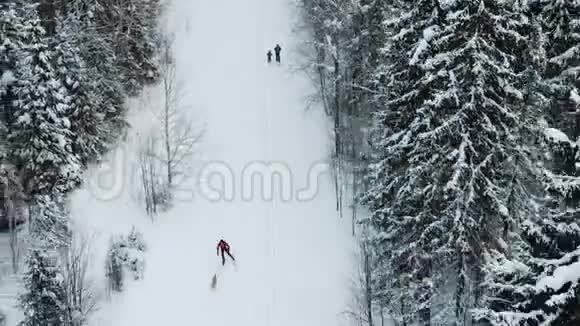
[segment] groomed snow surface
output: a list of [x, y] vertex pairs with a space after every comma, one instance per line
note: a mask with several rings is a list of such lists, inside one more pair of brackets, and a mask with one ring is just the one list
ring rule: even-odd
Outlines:
[[[320, 108], [306, 110], [313, 87], [304, 73], [293, 71], [300, 61], [299, 44], [305, 38], [292, 30], [300, 16], [294, 6], [284, 0], [173, 0], [167, 20], [168, 30], [174, 34], [174, 51], [178, 79], [182, 86], [181, 109], [195, 122], [205, 126], [206, 132], [194, 158], [193, 176], [181, 190], [175, 208], [151, 222], [132, 197], [138, 184], [131, 182], [137, 172], [135, 164], [135, 145], [160, 122], [153, 111], [160, 109], [157, 89], [148, 90], [142, 98], [132, 102], [132, 129], [127, 139], [104, 165], [91, 169], [89, 186], [73, 195], [72, 213], [79, 231], [91, 237], [94, 259], [92, 272], [98, 285], [104, 284], [104, 257], [110, 235], [126, 233], [134, 224], [144, 232], [148, 246], [144, 279], [130, 283], [126, 291], [101, 307], [91, 324], [101, 326], [196, 325], [308, 326], [347, 325], [342, 313], [350, 303], [350, 283], [353, 276], [353, 243], [349, 218], [340, 219], [336, 214], [332, 179], [327, 167], [330, 147], [330, 127]], [[237, 261], [236, 267], [229, 260], [224, 268], [216, 254], [216, 243], [222, 237], [230, 243]], [[277, 44], [282, 46], [282, 64], [266, 64], [266, 53]], [[283, 183], [269, 184], [271, 173], [282, 174]], [[210, 282], [215, 272], [218, 276], [217, 288], [211, 291]], [[266, 178], [262, 183], [258, 177], [250, 179], [253, 172]], [[214, 188], [207, 186], [207, 175]], [[264, 165], [273, 160], [277, 165]], [[226, 189], [217, 193], [211, 189]]]

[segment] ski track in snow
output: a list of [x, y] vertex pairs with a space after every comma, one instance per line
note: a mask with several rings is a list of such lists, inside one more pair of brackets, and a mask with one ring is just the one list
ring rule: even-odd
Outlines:
[[[143, 209], [131, 203], [130, 195], [125, 193], [110, 201], [99, 200], [85, 190], [74, 194], [72, 215], [90, 229], [105, 233], [128, 229], [131, 224], [138, 224], [145, 233], [148, 243], [145, 279], [134, 283], [112, 304], [99, 312], [93, 324], [110, 326], [189, 325], [315, 326], [343, 324], [341, 312], [347, 309], [352, 267], [352, 242], [349, 218], [338, 219], [331, 176], [327, 174], [320, 176], [316, 197], [302, 202], [295, 198], [296, 192], [306, 185], [310, 168], [328, 160], [331, 144], [328, 138], [330, 126], [320, 107], [306, 111], [307, 97], [313, 90], [307, 76], [290, 72], [296, 62], [299, 37], [291, 30], [298, 15], [292, 4], [282, 0], [173, 0], [168, 21], [175, 38], [174, 50], [178, 78], [183, 84], [185, 109], [195, 120], [205, 120], [207, 130], [196, 158], [196, 172], [208, 166], [226, 165], [234, 171], [234, 200], [212, 202], [199, 196], [199, 188], [192, 179], [190, 187], [197, 190], [194, 200], [180, 200], [173, 209], [151, 225], [144, 216]], [[242, 170], [247, 163], [271, 161], [284, 162], [292, 176], [292, 199], [280, 200], [280, 191], [274, 188], [274, 201], [261, 199], [261, 186], [253, 187], [249, 201], [242, 198]], [[216, 254], [216, 243], [222, 237], [230, 243], [237, 267], [228, 260], [224, 268]], [[266, 64], [266, 54], [278, 42], [282, 48], [282, 64]], [[133, 121], [135, 138], [150, 123], [143, 112], [137, 112]], [[103, 249], [95, 263], [95, 275], [102, 274]], [[218, 272], [217, 290], [210, 290], [211, 277]], [[94, 246], [105, 249], [107, 238], [102, 237]]]

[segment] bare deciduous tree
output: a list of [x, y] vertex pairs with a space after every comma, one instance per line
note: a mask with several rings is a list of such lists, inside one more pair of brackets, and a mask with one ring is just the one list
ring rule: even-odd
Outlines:
[[66, 291], [67, 324], [73, 326], [78, 326], [85, 325], [91, 313], [95, 312], [98, 306], [99, 297], [93, 282], [87, 273], [91, 257], [90, 242], [88, 238], [83, 236], [72, 240], [70, 246], [63, 255], [62, 260], [65, 292]]
[[188, 176], [190, 167], [188, 163], [191, 159], [194, 153], [195, 147], [199, 142], [204, 134], [204, 127], [196, 130], [192, 120], [186, 113], [188, 108], [182, 104], [183, 97], [183, 85], [178, 82], [176, 75], [176, 66], [170, 55], [171, 47], [171, 39], [167, 38], [164, 47], [164, 58], [162, 62], [163, 107], [161, 120], [163, 121], [163, 146], [164, 144], [163, 156], [157, 157], [162, 161], [165, 166], [168, 188], [172, 188]]
[[10, 236], [9, 242], [10, 246], [12, 271], [14, 273], [18, 273], [18, 266], [21, 255], [21, 248], [18, 234], [19, 230], [18, 226], [24, 222], [24, 200], [23, 190], [19, 180], [15, 172], [15, 168], [11, 164], [2, 163], [0, 166], [0, 186], [2, 186], [1, 191], [3, 195], [2, 199], [3, 207], [0, 208], [0, 217], [2, 221], [7, 223]]
[[148, 136], [142, 146], [139, 152], [139, 167], [142, 190], [142, 197], [145, 204], [146, 211], [151, 218], [161, 210], [165, 209], [167, 207], [169, 198], [170, 197], [168, 184], [164, 179], [161, 173], [163, 166], [159, 161], [157, 152], [159, 150], [156, 145], [156, 138], [153, 136]]
[[358, 325], [365, 326], [374, 326], [373, 311], [373, 307], [375, 296], [373, 285], [373, 260], [372, 249], [368, 242], [363, 238], [359, 244], [359, 252], [360, 264], [352, 287], [353, 293], [353, 302], [350, 310], [346, 311], [345, 313], [349, 318], [354, 320]]
[[[356, 203], [362, 181], [359, 176], [362, 142], [366, 135], [364, 129], [368, 124], [368, 114], [371, 109], [361, 98], [372, 89], [361, 87], [358, 82], [369, 73], [369, 67], [365, 64], [360, 50], [362, 33], [357, 23], [360, 17], [365, 17], [365, 6], [361, 3], [344, 0], [322, 0], [320, 1], [302, 1], [302, 10], [306, 23], [299, 28], [306, 29], [310, 34], [312, 50], [304, 55], [310, 58], [310, 63], [307, 67], [318, 89], [318, 99], [327, 115], [332, 119], [334, 141], [332, 150], [333, 170], [337, 212], [342, 218], [344, 201], [350, 202], [352, 209], [352, 228], [354, 237], [356, 222]], [[350, 191], [352, 196], [348, 197]]]
[[140, 153], [139, 160], [144, 199], [148, 213], [152, 216], [157, 213], [158, 209], [170, 204], [173, 192], [190, 176], [191, 165], [196, 146], [204, 135], [205, 128], [194, 124], [192, 118], [187, 114], [191, 112], [181, 103], [184, 97], [182, 85], [177, 80], [175, 64], [170, 54], [171, 50], [171, 40], [169, 36], [164, 43], [164, 49], [161, 67], [161, 110], [153, 110], [160, 124], [155, 126], [143, 144]]

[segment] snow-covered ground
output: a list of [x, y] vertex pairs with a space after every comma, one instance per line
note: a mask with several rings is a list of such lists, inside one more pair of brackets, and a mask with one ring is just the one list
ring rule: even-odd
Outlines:
[[[337, 217], [331, 178], [326, 167], [330, 149], [329, 126], [320, 108], [306, 111], [308, 95], [312, 93], [312, 86], [304, 74], [291, 72], [299, 60], [298, 45], [300, 37], [291, 30], [299, 16], [292, 4], [284, 0], [173, 0], [168, 17], [169, 30], [175, 33], [174, 53], [176, 60], [178, 78], [184, 89], [183, 107], [192, 119], [206, 123], [206, 133], [195, 157], [195, 176], [185, 186], [175, 207], [152, 223], [131, 197], [134, 186], [128, 180], [133, 172], [134, 144], [156, 120], [138, 101], [134, 104], [133, 126], [127, 141], [111, 156], [110, 164], [92, 170], [94, 177], [112, 180], [111, 185], [94, 183], [72, 196], [72, 213], [76, 223], [92, 236], [95, 253], [94, 274], [103, 275], [102, 264], [109, 234], [128, 230], [134, 224], [144, 231], [148, 244], [145, 278], [135, 283], [119, 298], [96, 315], [93, 325], [123, 326], [172, 325], [287, 325], [314, 326], [343, 324], [341, 312], [347, 308], [352, 270], [353, 240], [350, 234], [350, 220]], [[231, 244], [237, 264], [222, 266], [215, 247], [221, 237]], [[282, 48], [282, 65], [266, 64], [266, 54], [278, 42]], [[277, 173], [284, 180], [270, 188], [270, 176]], [[211, 277], [218, 272], [217, 290], [210, 290]], [[211, 177], [213, 188], [206, 185], [203, 176]], [[220, 177], [224, 178], [223, 187], [218, 183]]]
[[[18, 294], [21, 290], [21, 285], [17, 276], [17, 274], [13, 273], [12, 258], [12, 253], [10, 243], [10, 232], [0, 232], [0, 312], [5, 315], [7, 326], [14, 325], [23, 317], [17, 306], [17, 298]], [[21, 254], [24, 249], [21, 241], [19, 241], [20, 252]], [[20, 269], [22, 261], [20, 259], [19, 263]], [[0, 320], [0, 325], [4, 325], [1, 322]]]

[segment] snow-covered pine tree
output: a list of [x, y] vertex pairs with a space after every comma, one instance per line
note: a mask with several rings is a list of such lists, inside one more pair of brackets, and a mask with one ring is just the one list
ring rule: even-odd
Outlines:
[[21, 172], [26, 193], [30, 195], [69, 191], [80, 182], [79, 167], [79, 161], [72, 148], [74, 136], [70, 129], [70, 121], [67, 116], [70, 106], [70, 97], [66, 89], [57, 78], [53, 66], [53, 57], [39, 19], [30, 14], [29, 23], [23, 31], [25, 44], [18, 65], [19, 82], [14, 88], [14, 92], [18, 99], [15, 115], [15, 122], [8, 136], [11, 146], [11, 158], [17, 166]]
[[71, 231], [69, 223], [69, 219], [68, 204], [63, 194], [53, 193], [54, 194], [38, 195], [34, 196], [31, 205], [30, 215], [31, 231], [32, 237], [36, 239], [41, 240], [47, 245], [49, 245], [53, 248], [64, 248], [68, 247], [71, 237]]
[[70, 130], [73, 136], [72, 150], [80, 159], [83, 165], [98, 158], [106, 149], [107, 141], [111, 136], [107, 133], [108, 127], [105, 121], [105, 114], [102, 101], [108, 101], [102, 98], [99, 80], [99, 75], [89, 75], [90, 70], [81, 55], [81, 49], [83, 45], [79, 43], [76, 33], [84, 33], [80, 29], [80, 23], [72, 16], [62, 21], [57, 26], [57, 33], [53, 39], [55, 78], [60, 81], [70, 97], [69, 107], [66, 115], [70, 121]]
[[[549, 122], [546, 132], [546, 149], [551, 155], [547, 159], [548, 188], [551, 192], [552, 198], [549, 214], [543, 220], [544, 232], [533, 240], [536, 245], [535, 252], [540, 258], [557, 259], [570, 255], [577, 250], [580, 243], [580, 211], [578, 207], [580, 200], [580, 81], [578, 73], [580, 66], [580, 1], [564, 1], [548, 0], [540, 3], [541, 7], [540, 15], [545, 33], [545, 49], [547, 62], [545, 76], [552, 102], [548, 116]], [[562, 305], [568, 304], [575, 298], [568, 298]], [[580, 294], [576, 292], [576, 297], [580, 299]]]
[[7, 125], [9, 117], [7, 113], [12, 110], [13, 95], [11, 91], [11, 86], [15, 82], [15, 78], [13, 70], [15, 61], [14, 50], [17, 46], [15, 39], [17, 36], [16, 24], [19, 19], [12, 4], [0, 4], [0, 40], [2, 40], [0, 44], [0, 113], [0, 147], [0, 204], [0, 216], [1, 224], [5, 225], [7, 220], [7, 213], [5, 207], [8, 195], [7, 191], [11, 190], [12, 186], [19, 183], [15, 181], [15, 170], [13, 166], [6, 161], [8, 149], [6, 140], [8, 131]]
[[23, 280], [25, 291], [19, 298], [19, 302], [24, 314], [24, 320], [18, 325], [23, 326], [34, 326], [45, 325], [56, 326], [65, 325], [66, 307], [66, 294], [63, 283], [62, 273], [58, 266], [58, 262], [54, 253], [50, 248], [31, 248], [26, 260], [26, 272], [24, 273]]
[[[375, 94], [367, 90], [374, 90], [380, 82], [374, 74], [383, 62], [384, 56], [383, 52], [386, 41], [386, 31], [383, 23], [388, 16], [390, 10], [388, 6], [384, 1], [372, 0], [361, 0], [356, 8], [358, 9], [353, 13], [353, 24], [355, 39], [353, 40], [352, 55], [352, 70], [353, 88], [352, 92], [356, 95], [364, 95], [371, 96]], [[364, 102], [358, 96], [354, 96], [353, 101]]]
[[531, 234], [535, 237], [530, 240], [534, 247], [535, 256], [545, 259], [558, 259], [577, 250], [580, 245], [580, 207], [580, 176], [578, 172], [578, 167], [580, 160], [580, 150], [578, 142], [571, 141], [562, 131], [554, 128], [546, 127], [545, 132], [546, 163], [544, 172], [546, 176], [545, 181], [548, 192], [544, 202], [545, 212], [541, 222], [544, 231], [539, 234]]
[[526, 315], [525, 323], [545, 322], [555, 325], [570, 326], [578, 324], [580, 320], [580, 311], [577, 306], [580, 298], [580, 273], [565, 273], [578, 268], [580, 259], [580, 208], [580, 176], [577, 169], [580, 158], [580, 150], [578, 142], [571, 141], [562, 131], [552, 128], [545, 128], [546, 153], [550, 153], [546, 160], [545, 169], [547, 194], [543, 202], [544, 206], [543, 214], [534, 227], [527, 225], [524, 229], [524, 233], [532, 248], [531, 252], [534, 258], [530, 264], [535, 273], [534, 282], [525, 304], [515, 305], [515, 311], [531, 312], [542, 311], [537, 317], [534, 313]]
[[512, 231], [511, 252], [491, 252], [488, 260], [486, 286], [489, 292], [486, 309], [477, 309], [477, 314], [492, 325], [575, 325], [578, 321], [577, 301], [580, 291], [580, 273], [571, 273], [578, 265], [580, 258], [580, 227], [578, 223], [577, 195], [580, 188], [580, 178], [567, 173], [571, 166], [573, 170], [578, 157], [578, 145], [570, 141], [562, 131], [546, 127], [543, 141], [545, 153], [549, 154], [543, 169], [545, 177], [542, 181], [547, 192], [537, 188], [535, 193], [539, 195], [537, 202], [537, 213], [522, 223], [517, 233]]
[[158, 26], [158, 20], [161, 13], [161, 0], [106, 0], [97, 2], [86, 0], [74, 0], [70, 7], [97, 32], [101, 38], [110, 40], [108, 47], [113, 50], [114, 65], [119, 71], [125, 92], [131, 96], [136, 95], [144, 86], [157, 81], [159, 77], [159, 71], [157, 56], [161, 41]]
[[384, 55], [383, 51], [386, 43], [386, 33], [383, 22], [389, 14], [388, 5], [385, 1], [369, 0], [361, 0], [352, 15], [353, 43], [349, 48], [347, 74], [349, 80], [347, 84], [348, 96], [347, 107], [345, 119], [345, 155], [350, 165], [352, 177], [351, 186], [353, 206], [353, 235], [355, 230], [355, 224], [358, 218], [357, 213], [358, 198], [365, 188], [363, 177], [367, 164], [366, 160], [367, 152], [365, 141], [368, 137], [367, 133], [370, 126], [372, 112], [376, 111], [378, 106], [376, 100], [380, 88], [381, 80], [375, 73], [384, 60]]
[[21, 16], [20, 8], [16, 4], [10, 3], [0, 3], [0, 113], [0, 119], [7, 128], [14, 120], [11, 113], [14, 113], [14, 101], [15, 97], [12, 89], [16, 79], [17, 54], [22, 45], [21, 41], [23, 25], [26, 23]]
[[78, 10], [69, 14], [64, 23], [72, 32], [74, 39], [73, 44], [79, 49], [81, 57], [86, 65], [86, 75], [90, 77], [90, 82], [97, 92], [93, 106], [97, 111], [92, 113], [104, 115], [103, 121], [107, 124], [101, 126], [100, 131], [107, 145], [115, 143], [126, 130], [128, 126], [126, 119], [125, 93], [122, 82], [122, 75], [116, 61], [113, 38], [111, 34], [103, 33], [102, 28], [94, 21], [93, 12], [88, 9], [85, 13]]
[[87, 73], [99, 92], [95, 101], [99, 113], [104, 114], [105, 125], [101, 128], [103, 136], [107, 136], [106, 141], [107, 146], [124, 134], [128, 125], [125, 117], [126, 109], [124, 103], [126, 95], [136, 95], [144, 85], [154, 82], [159, 78], [159, 69], [155, 58], [159, 47], [157, 43], [159, 38], [157, 21], [161, 11], [159, 0], [150, 1], [134, 0], [130, 1], [108, 0], [97, 2], [86, 0], [72, 0], [69, 5], [65, 25], [73, 31], [75, 42], [86, 65]]
[[161, 37], [158, 25], [158, 20], [161, 13], [161, 4], [160, 0], [131, 0], [126, 6], [126, 14], [133, 20], [125, 26], [127, 38], [124, 40], [119, 40], [119, 44], [124, 44], [128, 45], [127, 52], [122, 52], [117, 54], [129, 54], [121, 58], [121, 65], [124, 69], [124, 75], [127, 82], [129, 94], [134, 94], [136, 90], [140, 90], [143, 86], [158, 81], [160, 76], [158, 59], [158, 50], [161, 46]]
[[[524, 212], [513, 212], [510, 208], [527, 206], [531, 200], [523, 187], [512, 185], [526, 183], [528, 179], [537, 177], [521, 134], [528, 93], [525, 70], [531, 30], [528, 19], [517, 6], [517, 2], [479, 1], [438, 1], [422, 0], [412, 3], [395, 0], [393, 10], [399, 14], [390, 21], [388, 66], [382, 68], [386, 87], [384, 108], [376, 114], [377, 139], [373, 140], [377, 155], [369, 176], [371, 188], [364, 198], [372, 213], [370, 222], [379, 231], [375, 241], [384, 269], [391, 268], [391, 275], [399, 277], [393, 284], [400, 302], [406, 303], [402, 321], [412, 318], [418, 325], [429, 325], [432, 321], [447, 324], [462, 324], [471, 320], [470, 310], [479, 304], [484, 254], [491, 248], [505, 249], [504, 233], [522, 220]], [[438, 312], [453, 311], [452, 316], [439, 316]]]
[[[381, 137], [372, 140], [375, 151], [373, 160], [377, 163], [370, 167], [369, 183], [370, 187], [363, 200], [371, 210], [370, 224], [377, 230], [374, 240], [380, 264], [376, 267], [380, 271], [390, 271], [384, 277], [384, 291], [389, 294], [387, 304], [393, 316], [401, 323], [408, 323], [417, 317], [421, 325], [431, 323], [430, 302], [433, 295], [431, 265], [432, 258], [435, 248], [427, 248], [428, 243], [417, 244], [416, 239], [421, 238], [421, 234], [412, 234], [413, 228], [417, 228], [421, 233], [426, 223], [432, 223], [433, 218], [421, 212], [421, 205], [409, 194], [416, 185], [406, 185], [405, 175], [410, 175], [416, 180], [409, 164], [411, 160], [406, 157], [412, 148], [410, 133], [410, 117], [405, 118], [405, 114], [416, 110], [414, 103], [392, 107], [385, 106], [376, 116], [376, 129], [380, 131]], [[407, 63], [406, 54], [420, 37], [421, 30], [429, 26], [438, 13], [433, 13], [434, 8], [430, 8], [427, 1], [421, 1], [415, 10], [411, 11], [408, 17], [400, 17], [392, 28], [404, 32], [403, 25], [409, 26], [407, 34], [396, 40], [398, 59], [393, 51], [391, 59], [393, 64], [389, 73], [393, 73], [389, 92], [393, 95], [401, 95], [406, 92], [413, 93], [412, 87], [415, 81], [408, 75], [413, 68]], [[385, 133], [385, 128], [394, 131], [394, 137]], [[398, 116], [385, 119], [390, 114]], [[416, 96], [408, 95], [408, 101]], [[398, 6], [404, 6], [403, 2], [398, 2]], [[420, 230], [416, 225], [421, 221]], [[421, 160], [414, 159], [419, 165]], [[402, 193], [405, 188], [407, 193]], [[407, 36], [407, 40], [402, 37]]]
[[547, 0], [541, 2], [541, 16], [544, 27], [546, 42], [547, 68], [544, 76], [552, 91], [553, 101], [551, 108], [551, 118], [552, 126], [562, 130], [574, 141], [580, 136], [580, 79], [577, 74], [580, 67], [580, 1]]
[[493, 325], [574, 325], [579, 321], [577, 305], [580, 292], [579, 282], [580, 275], [574, 273], [562, 274], [574, 269], [579, 258], [580, 230], [578, 223], [578, 205], [580, 198], [580, 180], [577, 169], [579, 157], [577, 141], [569, 138], [577, 138], [580, 131], [574, 100], [576, 91], [574, 72], [578, 63], [577, 43], [578, 15], [577, 2], [553, 1], [538, 2], [532, 1], [529, 10], [532, 21], [541, 18], [543, 27], [538, 44], [532, 47], [538, 49], [537, 54], [540, 61], [546, 60], [545, 69], [539, 70], [545, 78], [542, 85], [549, 86], [537, 91], [551, 99], [550, 105], [542, 103], [535, 107], [541, 110], [549, 108], [548, 114], [543, 114], [549, 121], [542, 126], [544, 136], [539, 139], [539, 152], [549, 154], [537, 157], [537, 161], [543, 163], [541, 169], [544, 175], [541, 189], [527, 189], [537, 196], [536, 212], [529, 217], [512, 236], [512, 253], [496, 252], [490, 255], [487, 270], [486, 288], [490, 291], [487, 310], [477, 310], [478, 314], [483, 313], [487, 322]]

